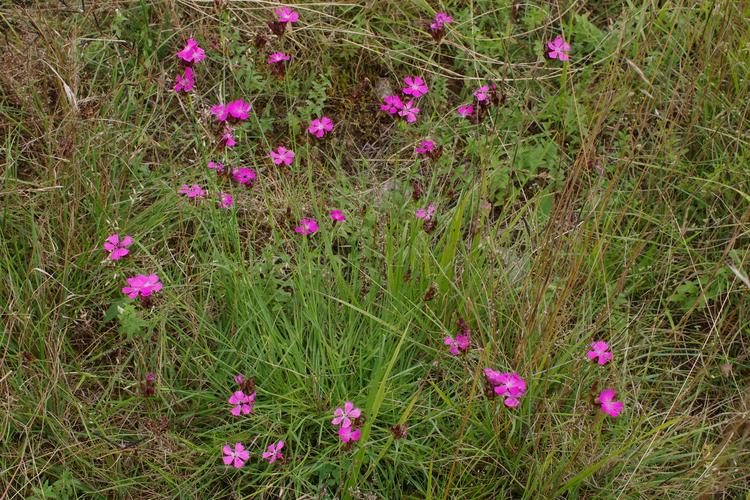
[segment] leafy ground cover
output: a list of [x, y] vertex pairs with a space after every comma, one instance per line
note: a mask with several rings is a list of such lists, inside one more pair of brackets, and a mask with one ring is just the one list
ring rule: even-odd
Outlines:
[[750, 487], [749, 235], [750, 223], [749, 127], [750, 11], [741, 1], [620, 1], [404, 0], [297, 2], [197, 0], [50, 1], [0, 5], [0, 122], [2, 153], [0, 228], [0, 368], [0, 498], [131, 498], [743, 498]]

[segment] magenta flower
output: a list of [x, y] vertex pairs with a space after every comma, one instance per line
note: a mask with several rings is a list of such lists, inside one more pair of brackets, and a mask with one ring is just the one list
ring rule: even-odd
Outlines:
[[241, 385], [244, 383], [245, 379], [244, 375], [243, 374], [239, 374], [234, 377], [234, 381], [238, 384]]
[[209, 161], [207, 165], [209, 170], [214, 170], [218, 173], [223, 173], [225, 168], [224, 164], [219, 162], [217, 162]]
[[107, 237], [103, 246], [106, 251], [109, 252], [108, 259], [113, 260], [119, 260], [129, 253], [128, 247], [133, 243], [133, 238], [127, 234], [121, 241], [119, 234], [115, 233]]
[[243, 185], [252, 186], [254, 180], [256, 180], [257, 176], [256, 172], [250, 168], [242, 167], [232, 171], [232, 175], [233, 179]]
[[435, 142], [430, 140], [424, 140], [420, 142], [420, 145], [415, 148], [415, 151], [420, 154], [427, 154], [433, 151], [435, 147]]
[[148, 372], [145, 378], [146, 382], [152, 383], [154, 382], [156, 377], [154, 373], [152, 372]]
[[358, 428], [354, 430], [349, 426], [341, 426], [338, 431], [339, 436], [342, 442], [346, 443], [358, 441], [361, 436], [361, 430]]
[[526, 389], [526, 381], [516, 373], [505, 372], [507, 373], [501, 373], [499, 377], [500, 384], [495, 386], [494, 391], [497, 395], [504, 396], [504, 404], [508, 407], [516, 407], [520, 403], [519, 398], [525, 395]]
[[399, 111], [399, 116], [404, 117], [408, 123], [413, 123], [417, 120], [417, 116], [420, 110], [419, 108], [415, 106], [413, 100], [411, 100], [404, 104], [403, 109]]
[[228, 401], [233, 406], [229, 413], [235, 416], [245, 415], [252, 413], [256, 395], [255, 391], [247, 396], [242, 390], [234, 392]]
[[227, 127], [224, 132], [220, 139], [221, 143], [226, 147], [234, 147], [237, 143], [233, 134], [234, 129]]
[[558, 59], [561, 61], [568, 61], [569, 57], [568, 53], [571, 49], [571, 47], [559, 34], [554, 40], [548, 42], [548, 47], [550, 51], [548, 53], [548, 57], [552, 59]]
[[322, 116], [320, 119], [316, 119], [312, 120], [308, 130], [309, 133], [316, 136], [316, 137], [321, 138], [328, 132], [333, 131], [333, 123], [331, 119], [326, 116]]
[[361, 412], [360, 408], [355, 407], [353, 403], [349, 401], [346, 401], [343, 408], [339, 407], [334, 410], [334, 417], [331, 422], [334, 426], [351, 427], [352, 423], [352, 419], [360, 418]]
[[262, 453], [263, 459], [268, 461], [270, 465], [277, 460], [283, 459], [283, 454], [282, 456], [281, 450], [284, 446], [284, 442], [280, 439], [277, 443], [269, 445], [266, 451]]
[[277, 52], [270, 54], [267, 61], [269, 65], [280, 63], [282, 63], [290, 60], [290, 56], [285, 54], [282, 52]]
[[480, 87], [475, 91], [473, 95], [479, 102], [483, 103], [489, 100], [490, 94], [489, 86], [485, 85]]
[[619, 401], [613, 401], [616, 393], [613, 389], [604, 389], [600, 394], [598, 398], [598, 402], [600, 403], [602, 412], [608, 415], [613, 417], [617, 417], [621, 412], [623, 407], [623, 403]]
[[425, 221], [429, 221], [433, 216], [437, 208], [431, 203], [426, 210], [422, 208], [416, 210], [414, 216]]
[[228, 193], [224, 192], [220, 192], [218, 196], [219, 196], [219, 204], [221, 208], [223, 208], [227, 209], [232, 207], [234, 203], [234, 200], [232, 196]]
[[274, 10], [277, 17], [278, 22], [283, 23], [296, 23], [299, 19], [299, 13], [288, 7], [282, 7]]
[[201, 186], [195, 184], [191, 185], [183, 184], [178, 192], [186, 196], [190, 199], [200, 198], [205, 197], [206, 193]]
[[592, 350], [588, 351], [587, 355], [590, 360], [598, 359], [598, 364], [603, 365], [607, 363], [613, 359], [613, 354], [608, 351], [609, 347], [608, 343], [604, 341], [596, 341], [591, 344]]
[[384, 96], [384, 104], [379, 105], [381, 110], [390, 114], [395, 114], [399, 112], [404, 106], [399, 96], [396, 95]]
[[226, 106], [220, 103], [215, 105], [210, 108], [210, 112], [215, 116], [217, 120], [221, 122], [225, 122], [228, 118], [229, 114]]
[[346, 218], [343, 212], [339, 210], [334, 209], [329, 212], [331, 219], [335, 222], [343, 222], [347, 219]]
[[122, 288], [122, 292], [130, 298], [132, 299], [139, 296], [148, 297], [160, 291], [163, 286], [159, 278], [156, 274], [145, 275], [140, 274], [126, 279], [129, 286], [127, 286]]
[[279, 146], [276, 151], [271, 150], [269, 154], [274, 164], [279, 165], [283, 164], [288, 166], [291, 165], [294, 159], [295, 155], [293, 151], [289, 150], [282, 146]]
[[215, 105], [210, 108], [210, 112], [216, 117], [218, 121], [222, 122], [226, 121], [229, 117], [239, 120], [246, 120], [249, 116], [252, 106], [249, 102], [244, 102], [241, 98], [230, 102], [225, 105], [220, 103]]
[[459, 355], [461, 351], [467, 350], [469, 345], [469, 337], [466, 335], [461, 335], [459, 334], [454, 337], [448, 336], [445, 337], [444, 342], [445, 345], [450, 346], [449, 352], [455, 356]]
[[318, 231], [318, 225], [316, 220], [311, 218], [304, 218], [300, 220], [300, 225], [294, 228], [294, 231], [300, 234], [305, 235], [309, 235], [313, 234]]
[[429, 90], [424, 81], [421, 77], [417, 76], [412, 77], [408, 76], [403, 79], [407, 86], [404, 88], [402, 90], [404, 94], [413, 96], [414, 98], [418, 98], [423, 95], [427, 94]]
[[485, 368], [484, 371], [485, 376], [488, 383], [493, 386], [496, 386], [502, 383], [502, 373], [496, 371], [489, 368]]
[[435, 17], [433, 22], [429, 27], [434, 31], [442, 29], [446, 23], [447, 24], [453, 22], [453, 18], [446, 13], [442, 12], [438, 12]]
[[457, 109], [457, 113], [462, 117], [466, 118], [472, 115], [474, 111], [474, 106], [471, 104], [466, 104], [459, 106]]
[[185, 67], [183, 75], [176, 75], [176, 82], [174, 88], [174, 92], [188, 92], [192, 90], [194, 86], [194, 76], [193, 69], [189, 66]]
[[236, 468], [241, 468], [249, 458], [249, 452], [247, 451], [242, 443], [235, 443], [233, 450], [228, 444], [223, 447], [223, 461], [226, 466], [231, 464]]
[[199, 62], [205, 58], [205, 53], [203, 49], [198, 46], [198, 42], [191, 38], [188, 39], [185, 47], [181, 51], [177, 53], [177, 57], [189, 63]]

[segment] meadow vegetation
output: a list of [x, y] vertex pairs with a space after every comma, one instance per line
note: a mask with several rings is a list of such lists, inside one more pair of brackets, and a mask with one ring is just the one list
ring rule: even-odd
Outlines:
[[[0, 498], [746, 498], [750, 482], [750, 89], [750, 7], [734, 0], [416, 0], [302, 1], [288, 4], [300, 17], [280, 26], [271, 0], [25, 0], [0, 5]], [[176, 56], [194, 39], [206, 54], [191, 64]], [[548, 55], [557, 38], [570, 45], [569, 60]], [[223, 461], [222, 449], [241, 442], [248, 455]], [[418, 76], [430, 91], [417, 97], [402, 92]], [[320, 138], [307, 128], [325, 115], [333, 124]], [[395, 113], [380, 109], [388, 96], [401, 96]], [[615, 391], [620, 410], [599, 399], [605, 390]], [[138, 274], [158, 276], [160, 284], [130, 281]], [[215, 106], [241, 99], [236, 115]], [[606, 341], [608, 348], [587, 356], [595, 341]], [[438, 11], [452, 20], [432, 29]], [[128, 234], [127, 251], [111, 258]], [[486, 85], [487, 102], [474, 94]]]

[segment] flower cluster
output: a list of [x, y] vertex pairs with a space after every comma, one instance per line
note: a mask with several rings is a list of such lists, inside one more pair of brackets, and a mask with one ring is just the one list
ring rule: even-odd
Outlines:
[[[612, 389], [608, 388], [601, 391], [596, 401], [600, 406], [602, 412], [612, 417], [616, 417], [621, 413], [623, 406], [622, 401], [613, 401], [617, 393]], [[596, 360], [599, 365], [605, 365], [613, 359], [613, 354], [609, 349], [609, 344], [605, 341], [599, 340], [592, 342], [591, 348], [587, 353], [588, 359], [592, 361]]]
[[520, 398], [524, 396], [526, 392], [526, 382], [518, 373], [512, 372], [498, 372], [487, 367], [484, 371], [486, 383], [491, 387], [494, 394], [503, 398], [504, 405], [510, 408], [517, 407], [520, 403]]
[[174, 92], [189, 92], [194, 89], [195, 82], [194, 71], [192, 65], [201, 61], [206, 57], [204, 49], [200, 48], [196, 40], [190, 38], [183, 49], [177, 53], [177, 57], [181, 60], [185, 67], [182, 74], [176, 75], [176, 79], [174, 87]]
[[385, 112], [392, 115], [397, 115], [405, 119], [409, 123], [415, 123], [420, 110], [416, 105], [415, 100], [429, 92], [429, 90], [423, 79], [418, 76], [408, 76], [403, 79], [406, 85], [402, 90], [403, 94], [412, 97], [408, 101], [404, 102], [399, 95], [388, 95], [383, 98], [383, 102], [380, 106], [381, 111]]
[[438, 12], [435, 16], [433, 21], [428, 25], [430, 35], [432, 36], [434, 40], [439, 42], [445, 35], [445, 25], [453, 22], [453, 18], [445, 12]]
[[455, 356], [459, 355], [462, 351], [466, 351], [468, 349], [470, 342], [470, 330], [467, 324], [461, 316], [458, 317], [458, 328], [460, 333], [456, 334], [455, 337], [447, 336], [444, 339], [444, 344], [449, 347], [449, 352]]
[[360, 408], [355, 407], [352, 402], [346, 401], [343, 407], [336, 408], [334, 412], [334, 417], [331, 422], [335, 427], [338, 427], [338, 434], [342, 442], [349, 444], [359, 440], [361, 436], [361, 430], [359, 426], [362, 417]]

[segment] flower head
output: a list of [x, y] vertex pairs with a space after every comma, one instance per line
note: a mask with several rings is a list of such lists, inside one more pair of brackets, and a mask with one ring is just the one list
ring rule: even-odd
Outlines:
[[273, 443], [267, 447], [267, 451], [263, 452], [262, 455], [263, 459], [267, 460], [271, 464], [278, 460], [283, 459], [283, 454], [282, 456], [281, 450], [284, 446], [284, 442], [280, 439], [277, 443]]
[[346, 218], [343, 212], [339, 210], [334, 209], [329, 212], [331, 219], [335, 222], [343, 222], [347, 219]]
[[140, 274], [127, 279], [128, 286], [122, 288], [122, 292], [130, 298], [135, 298], [139, 296], [148, 297], [155, 293], [159, 292], [163, 286], [159, 278], [156, 274], [144, 275]]
[[418, 98], [423, 95], [427, 94], [429, 90], [427, 86], [422, 78], [418, 76], [408, 76], [403, 79], [407, 86], [402, 89], [404, 94], [413, 96], [414, 98]]
[[227, 127], [224, 132], [220, 139], [221, 143], [226, 147], [234, 147], [237, 143], [235, 138], [233, 134], [234, 129]]
[[422, 208], [416, 210], [414, 216], [425, 221], [429, 221], [433, 216], [437, 208], [431, 203], [426, 210]]
[[435, 16], [434, 20], [432, 24], [430, 24], [430, 29], [434, 31], [441, 30], [444, 26], [446, 24], [453, 22], [453, 18], [446, 13], [442, 12], [438, 12]]
[[234, 448], [233, 448], [227, 444], [223, 448], [223, 461], [225, 465], [232, 465], [236, 468], [241, 468], [249, 458], [249, 452], [247, 451], [242, 443], [235, 443]]
[[331, 119], [326, 116], [322, 116], [320, 119], [316, 119], [312, 120], [308, 129], [309, 133], [316, 136], [316, 137], [321, 138], [328, 132], [333, 131], [333, 123]]
[[176, 75], [176, 82], [174, 86], [174, 92], [188, 92], [192, 90], [194, 86], [194, 75], [193, 70], [189, 65], [187, 68], [186, 66], [182, 75]]
[[490, 90], [488, 85], [485, 85], [478, 88], [473, 94], [476, 99], [481, 103], [484, 103], [488, 101], [490, 97]]
[[234, 200], [232, 196], [228, 193], [224, 192], [220, 192], [218, 196], [219, 198], [219, 206], [226, 209], [231, 208], [234, 204]]
[[591, 350], [587, 352], [587, 357], [591, 360], [597, 359], [598, 364], [603, 365], [607, 363], [613, 359], [613, 353], [608, 351], [609, 347], [608, 343], [604, 341], [596, 341], [591, 344]]
[[612, 389], [604, 389], [600, 394], [597, 401], [600, 403], [602, 412], [613, 417], [617, 417], [621, 412], [623, 407], [623, 403], [619, 401], [613, 401], [617, 393]]
[[413, 123], [417, 120], [417, 116], [420, 110], [419, 108], [415, 106], [413, 100], [411, 100], [404, 104], [403, 108], [399, 112], [399, 116], [404, 117], [408, 123]]
[[399, 96], [395, 95], [384, 96], [384, 103], [380, 105], [380, 110], [390, 114], [394, 114], [398, 113], [402, 108], [403, 110], [404, 105]]
[[318, 225], [316, 220], [311, 218], [304, 218], [300, 220], [300, 225], [294, 228], [294, 231], [300, 234], [305, 235], [309, 235], [313, 234], [318, 231]]
[[339, 436], [342, 442], [346, 443], [358, 441], [361, 436], [361, 430], [358, 428], [353, 430], [351, 426], [341, 426], [338, 431]]
[[270, 151], [269, 156], [271, 157], [274, 164], [279, 165], [283, 164], [288, 166], [292, 164], [295, 154], [292, 150], [287, 149], [283, 146], [279, 146], [276, 151]]
[[517, 407], [520, 403], [520, 398], [524, 396], [526, 392], [526, 381], [515, 372], [506, 372], [502, 373], [489, 369], [485, 369], [484, 372], [486, 380], [492, 387], [495, 394], [503, 397], [503, 403], [508, 407]]
[[488, 383], [493, 386], [496, 386], [502, 383], [502, 373], [489, 368], [485, 368], [484, 373], [485, 377]]
[[282, 7], [274, 10], [277, 18], [277, 21], [281, 23], [296, 23], [299, 19], [299, 13], [288, 7]]
[[232, 176], [234, 180], [244, 185], [251, 186], [257, 177], [256, 173], [253, 169], [245, 167], [241, 167], [232, 171]]
[[449, 352], [455, 356], [459, 355], [461, 351], [467, 350], [469, 346], [469, 338], [467, 335], [463, 335], [459, 334], [454, 337], [448, 336], [444, 337], [444, 343], [446, 346], [450, 346]]
[[234, 380], [237, 384], [241, 385], [245, 382], [245, 378], [244, 374], [239, 374], [234, 377]]
[[562, 36], [558, 35], [553, 41], [549, 41], [547, 45], [549, 50], [548, 57], [552, 59], [558, 59], [561, 61], [568, 61], [569, 57], [568, 53], [571, 49], [571, 46], [564, 40]]
[[118, 260], [125, 256], [129, 253], [128, 247], [133, 243], [133, 238], [128, 235], [121, 239], [120, 238], [119, 234], [115, 233], [106, 238], [105, 242], [103, 245], [104, 249], [109, 253], [107, 258], [111, 260]]
[[205, 58], [205, 53], [203, 49], [198, 46], [198, 42], [190, 37], [187, 41], [185, 47], [181, 51], [177, 53], [177, 56], [184, 61], [190, 63], [199, 62]]
[[466, 104], [459, 106], [457, 109], [457, 113], [462, 117], [466, 118], [470, 116], [474, 113], [474, 106], [471, 104]]
[[280, 63], [291, 60], [291, 57], [283, 52], [276, 52], [271, 54], [270, 54], [267, 61], [269, 65]]
[[249, 102], [244, 102], [241, 98], [230, 102], [225, 105], [220, 103], [215, 105], [210, 108], [210, 112], [215, 116], [218, 121], [222, 122], [226, 121], [230, 117], [239, 120], [246, 120], [249, 116], [252, 106]]
[[201, 186], [195, 184], [191, 185], [183, 184], [179, 190], [179, 194], [182, 194], [188, 197], [189, 199], [200, 198], [205, 197], [206, 193]]
[[331, 422], [334, 426], [351, 427], [352, 423], [352, 419], [356, 419], [361, 416], [361, 412], [360, 408], [355, 407], [353, 403], [349, 401], [346, 401], [343, 407], [336, 408], [334, 412], [334, 417]]
[[434, 141], [428, 140], [424, 140], [420, 142], [420, 145], [415, 148], [415, 151], [420, 154], [427, 154], [433, 151], [436, 145]]
[[224, 164], [219, 162], [217, 162], [209, 161], [207, 165], [209, 170], [214, 170], [218, 173], [220, 173], [224, 172], [225, 168]]
[[246, 415], [252, 412], [256, 396], [256, 392], [246, 395], [242, 390], [233, 392], [228, 401], [233, 406], [229, 413], [235, 416]]

